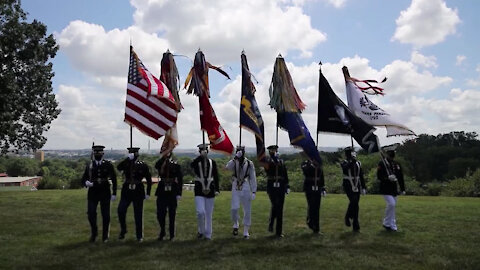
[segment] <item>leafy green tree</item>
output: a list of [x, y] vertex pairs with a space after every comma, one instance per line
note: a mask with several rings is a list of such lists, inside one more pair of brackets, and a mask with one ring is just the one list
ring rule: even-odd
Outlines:
[[9, 158], [6, 171], [9, 176], [33, 176], [37, 175], [40, 171], [39, 162], [36, 160], [28, 158]]
[[51, 80], [53, 76], [51, 60], [59, 49], [52, 34], [46, 35], [47, 28], [44, 24], [36, 20], [30, 23], [26, 21], [26, 14], [20, 6], [20, 0], [2, 0], [0, 4], [0, 115], [0, 144], [1, 154], [5, 154], [9, 149], [35, 150], [40, 148], [47, 142], [43, 132], [49, 129], [51, 122], [57, 117], [60, 112], [51, 84]]

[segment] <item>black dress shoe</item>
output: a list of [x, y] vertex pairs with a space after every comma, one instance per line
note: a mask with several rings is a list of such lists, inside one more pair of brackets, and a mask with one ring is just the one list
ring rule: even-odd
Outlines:
[[141, 243], [145, 240], [142, 238], [137, 238], [137, 242], [140, 243]]
[[164, 238], [166, 234], [165, 232], [162, 232], [158, 235], [160, 236], [156, 239], [159, 241], [162, 241]]
[[102, 239], [103, 243], [107, 243], [109, 240], [109, 238], [104, 238]]
[[120, 233], [118, 239], [120, 240], [124, 240], [125, 238], [125, 234], [124, 233]]
[[90, 239], [89, 237], [89, 242], [92, 243], [94, 243], [96, 240], [96, 235], [91, 235]]
[[269, 232], [273, 232], [273, 224], [269, 224], [268, 229]]
[[358, 221], [354, 221], [353, 224], [353, 230], [354, 232], [358, 232], [360, 231], [360, 227]]
[[276, 237], [279, 238], [284, 238], [284, 235], [282, 234], [276, 234]]
[[233, 233], [232, 231], [233, 236], [237, 236], [238, 234], [238, 228], [233, 228]]
[[348, 227], [352, 226], [351, 225], [350, 218], [349, 217], [345, 217], [345, 225]]
[[202, 239], [204, 237], [203, 234], [199, 233], [197, 233], [197, 237], [198, 239]]
[[392, 231], [394, 230], [390, 227], [385, 225], [382, 226], [388, 231]]
[[169, 241], [174, 241], [175, 237], [174, 236], [170, 236]]

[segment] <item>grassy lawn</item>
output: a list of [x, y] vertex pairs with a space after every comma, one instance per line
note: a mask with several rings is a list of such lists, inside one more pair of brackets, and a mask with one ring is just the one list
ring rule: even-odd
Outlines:
[[303, 193], [293, 193], [286, 197], [284, 217], [284, 239], [273, 238], [267, 231], [267, 223], [270, 204], [266, 193], [260, 193], [254, 201], [251, 234], [250, 240], [234, 239], [231, 235], [230, 210], [230, 192], [222, 192], [215, 202], [213, 233], [213, 241], [197, 240], [195, 211], [192, 191], [185, 191], [177, 213], [177, 241], [155, 241], [159, 231], [155, 211], [155, 197], [146, 202], [144, 213], [145, 243], [136, 243], [134, 233], [133, 208], [129, 208], [127, 223], [128, 229], [127, 240], [123, 242], [116, 240], [119, 230], [116, 210], [118, 199], [112, 206], [111, 239], [109, 243], [88, 243], [89, 227], [86, 215], [86, 190], [66, 190], [62, 191], [34, 191], [0, 192], [0, 269], [189, 269], [354, 269], [480, 269], [480, 198], [418, 197], [408, 196], [400, 197], [397, 212], [398, 233], [386, 233], [381, 225], [384, 206], [383, 197], [375, 195], [362, 196], [360, 203], [360, 217], [361, 233], [355, 234], [342, 223], [347, 204], [346, 195], [329, 195], [321, 201], [321, 235], [313, 235], [305, 225], [306, 201]]

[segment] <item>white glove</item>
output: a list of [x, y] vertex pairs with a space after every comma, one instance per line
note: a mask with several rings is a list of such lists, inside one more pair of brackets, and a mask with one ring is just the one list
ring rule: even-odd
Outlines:
[[116, 199], [116, 195], [112, 195], [111, 197], [111, 201], [115, 201]]
[[395, 182], [396, 180], [397, 182], [397, 177], [396, 176], [392, 174], [393, 175], [389, 175], [388, 177], [389, 181]]
[[215, 192], [215, 196], [219, 195], [221, 193], [217, 191]]
[[366, 195], [367, 192], [366, 189], [362, 189], [362, 195]]
[[145, 200], [148, 200], [150, 197], [150, 195], [145, 195]]
[[85, 186], [88, 187], [93, 187], [94, 184], [92, 184], [94, 183], [87, 180], [85, 183]]
[[181, 200], [181, 196], [177, 195], [176, 198], [177, 201], [180, 201]]
[[252, 193], [251, 199], [254, 200], [256, 198], [256, 194], [254, 193]]
[[322, 191], [321, 194], [322, 197], [326, 197], [327, 194], [326, 191]]
[[406, 193], [407, 192], [403, 191], [399, 194], [402, 195], [406, 195]]
[[127, 155], [128, 159], [133, 160], [134, 156], [134, 153], [130, 153]]
[[290, 192], [290, 188], [288, 188], [287, 187], [286, 194], [289, 194]]

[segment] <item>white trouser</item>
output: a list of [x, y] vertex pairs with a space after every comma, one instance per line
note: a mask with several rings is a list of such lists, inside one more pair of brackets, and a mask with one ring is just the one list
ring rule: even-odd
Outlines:
[[208, 198], [201, 196], [195, 196], [195, 202], [197, 217], [198, 229], [198, 233], [199, 233], [205, 236], [205, 238], [211, 239], [212, 235], [212, 220], [214, 205], [214, 198]]
[[240, 190], [232, 189], [231, 211], [233, 224], [233, 228], [239, 228], [239, 212], [240, 204], [242, 205], [244, 214], [243, 219], [244, 231], [244, 235], [248, 235], [248, 229], [251, 225], [251, 201], [252, 197], [251, 193], [249, 189], [238, 191]]
[[393, 230], [397, 230], [395, 215], [395, 209], [397, 201], [397, 196], [387, 195], [382, 196], [384, 197], [386, 203], [385, 216], [383, 220], [383, 225], [389, 227]]

